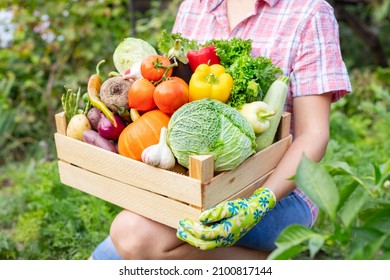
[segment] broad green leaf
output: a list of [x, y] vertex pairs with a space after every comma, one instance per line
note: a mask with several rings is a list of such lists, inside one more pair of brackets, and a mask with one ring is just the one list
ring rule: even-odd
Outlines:
[[385, 252], [377, 259], [382, 260], [390, 260], [390, 251], [389, 252]]
[[367, 201], [365, 206], [364, 209], [361, 210], [359, 214], [359, 219], [364, 222], [368, 221], [370, 219], [375, 215], [378, 213], [380, 213], [383, 209], [384, 208], [390, 207], [390, 201], [382, 199], [377, 199], [375, 200], [369, 200]]
[[335, 175], [353, 175], [354, 173], [352, 169], [348, 164], [348, 163], [340, 161], [328, 161], [324, 166], [325, 168], [330, 174]]
[[311, 230], [311, 229], [301, 225], [295, 224], [293, 225], [289, 226], [283, 230], [277, 239], [275, 243], [278, 247], [284, 247], [286, 246], [297, 245], [305, 241], [314, 236], [320, 235]]
[[390, 158], [387, 162], [380, 167], [381, 171], [381, 175], [377, 184], [380, 186], [384, 185], [386, 181], [390, 180]]
[[374, 180], [376, 185], [379, 184], [382, 176], [380, 168], [378, 165], [373, 165], [374, 172], [374, 176], [375, 180]]
[[337, 188], [334, 182], [331, 177], [321, 165], [315, 163], [310, 160], [304, 155], [298, 167], [295, 177], [298, 187], [304, 191], [319, 207], [323, 211], [330, 216], [333, 221], [337, 220], [336, 219], [336, 212], [339, 201], [339, 197]]
[[287, 259], [292, 257], [293, 253], [297, 254], [307, 249], [305, 242], [309, 240], [309, 245], [312, 238], [317, 240], [312, 241], [312, 245], [311, 252], [314, 253], [321, 248], [317, 246], [322, 242], [319, 241], [320, 239], [325, 240], [325, 237], [320, 234], [316, 233], [310, 229], [304, 226], [298, 225], [291, 225], [282, 231], [279, 236], [275, 243], [278, 248], [270, 254], [269, 259]]
[[300, 253], [305, 251], [306, 249], [307, 251], [307, 246], [297, 245], [294, 246], [286, 248], [278, 248], [273, 251], [268, 257], [267, 259], [270, 260], [287, 260], [292, 258]]
[[390, 234], [390, 207], [388, 207], [381, 211], [377, 213], [376, 213], [368, 219], [364, 225], [365, 228], [370, 228], [378, 230], [383, 233], [386, 234]]
[[357, 218], [360, 211], [366, 202], [366, 201], [369, 196], [366, 190], [360, 186], [358, 186], [345, 202], [339, 211], [339, 215], [345, 227], [349, 228], [350, 227], [352, 222]]
[[339, 201], [338, 210], [344, 206], [344, 204], [349, 198], [353, 193], [358, 186], [358, 183], [354, 180], [349, 183], [347, 185], [347, 183], [341, 186], [340, 185], [338, 189], [339, 195]]
[[375, 259], [376, 254], [377, 255], [386, 239], [389, 238], [389, 234], [384, 235], [379, 231], [375, 229], [367, 228], [354, 228], [352, 234], [356, 237], [352, 241], [351, 247], [351, 251], [348, 255], [348, 259], [361, 260], [368, 260]]
[[325, 240], [324, 236], [316, 235], [318, 236], [313, 236], [313, 237], [309, 239], [309, 245], [310, 257], [312, 258], [316, 257], [315, 256], [322, 247], [324, 244]]
[[390, 173], [390, 159], [388, 159], [385, 164], [383, 164], [382, 168], [382, 172], [383, 174]]

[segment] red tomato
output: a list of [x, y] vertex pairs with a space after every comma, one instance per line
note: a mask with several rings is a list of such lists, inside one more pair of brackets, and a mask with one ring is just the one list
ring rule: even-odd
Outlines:
[[182, 84], [186, 89], [187, 87], [187, 91], [184, 91], [183, 94], [185, 95], [183, 95], [185, 102], [185, 103], [189, 102], [189, 84], [183, 79], [179, 77], [173, 76], [168, 79], [173, 80], [174, 80], [178, 82], [182, 83]]
[[154, 100], [158, 108], [163, 112], [167, 114], [172, 114], [180, 107], [189, 101], [188, 85], [181, 78], [175, 77], [162, 82], [157, 86], [154, 92]]
[[[141, 63], [141, 68], [140, 66], [142, 76], [150, 81], [155, 82], [160, 81], [162, 77], [163, 77], [167, 67], [171, 65], [171, 63], [168, 58], [165, 57], [161, 55], [150, 55], [144, 58]], [[170, 77], [172, 74], [173, 69], [171, 67], [167, 72], [165, 77]]]
[[141, 111], [148, 111], [156, 107], [153, 96], [154, 91], [156, 87], [148, 80], [144, 78], [135, 81], [130, 88], [128, 93], [128, 97], [129, 107]]

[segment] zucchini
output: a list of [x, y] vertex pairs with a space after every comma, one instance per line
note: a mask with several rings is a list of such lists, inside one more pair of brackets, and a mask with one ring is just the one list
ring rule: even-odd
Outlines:
[[265, 96], [263, 100], [269, 107], [269, 110], [275, 112], [275, 115], [269, 118], [270, 126], [267, 130], [260, 134], [256, 134], [256, 145], [257, 143], [256, 152], [257, 152], [271, 145], [274, 141], [275, 136], [284, 110], [284, 106], [287, 98], [288, 85], [290, 78], [286, 76], [281, 76], [272, 83]]

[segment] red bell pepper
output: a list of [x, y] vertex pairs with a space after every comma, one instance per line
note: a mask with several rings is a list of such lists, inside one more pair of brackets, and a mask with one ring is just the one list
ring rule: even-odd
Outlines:
[[213, 65], [214, 64], [220, 64], [220, 59], [216, 53], [216, 51], [215, 46], [211, 45], [210, 45], [197, 50], [192, 50], [187, 53], [188, 62], [192, 70], [194, 73], [198, 65], [203, 64]]

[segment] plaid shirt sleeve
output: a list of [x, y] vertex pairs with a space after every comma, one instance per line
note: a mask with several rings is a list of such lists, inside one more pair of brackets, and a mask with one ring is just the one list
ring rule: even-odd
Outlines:
[[338, 25], [330, 7], [322, 6], [307, 22], [303, 27], [296, 59], [291, 74], [291, 89], [294, 97], [299, 96], [319, 94], [329, 92], [333, 92], [333, 101], [336, 101], [346, 94], [351, 91], [348, 75], [342, 58], [339, 40]]

